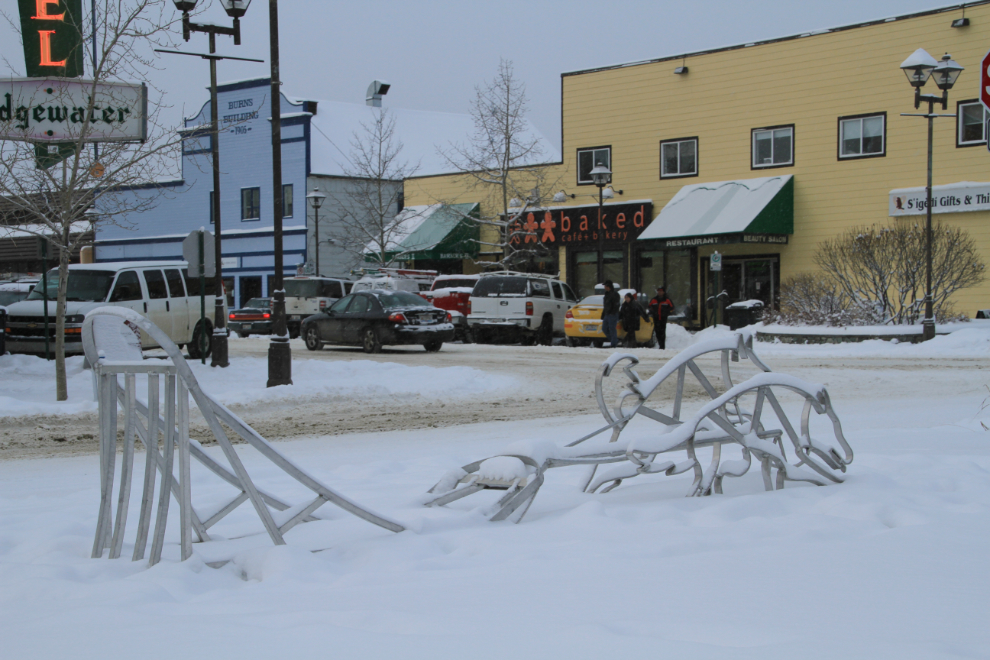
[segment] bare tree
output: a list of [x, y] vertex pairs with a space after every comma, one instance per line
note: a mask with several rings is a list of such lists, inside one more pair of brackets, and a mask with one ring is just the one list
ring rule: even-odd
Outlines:
[[372, 121], [361, 124], [361, 131], [354, 133], [350, 144], [351, 150], [343, 173], [350, 180], [344, 184], [342, 193], [331, 195], [339, 210], [335, 225], [328, 233], [339, 247], [363, 259], [369, 257], [380, 267], [388, 266], [401, 259], [403, 253], [397, 248], [417, 214], [411, 212], [399, 213], [398, 208], [403, 191], [403, 180], [416, 172], [419, 166], [400, 159], [403, 145], [397, 135], [395, 117], [386, 109], [375, 109]]
[[464, 216], [464, 221], [478, 223], [482, 229], [480, 245], [495, 249], [502, 257], [495, 262], [502, 267], [518, 269], [528, 261], [547, 254], [547, 249], [538, 239], [538, 230], [532, 222], [525, 221], [533, 210], [544, 205], [548, 192], [556, 188], [556, 181], [549, 181], [550, 167], [541, 161], [546, 157], [539, 137], [532, 131], [526, 117], [528, 103], [524, 84], [516, 79], [512, 62], [502, 59], [494, 79], [482, 86], [476, 87], [471, 109], [475, 129], [467, 142], [438, 149], [440, 154], [454, 170], [468, 177], [470, 189], [480, 196], [482, 211], [480, 217]]
[[[839, 236], [821, 244], [814, 260], [836, 285], [858, 316], [878, 324], [916, 324], [923, 314], [925, 290], [925, 229], [919, 226], [897, 223], [892, 225], [854, 228]], [[937, 222], [932, 229], [932, 286], [933, 304], [936, 320], [943, 321], [953, 315], [950, 298], [956, 291], [977, 285], [985, 279], [985, 266], [971, 237], [962, 230]]]
[[[55, 147], [51, 162], [43, 163], [46, 151], [36, 152], [35, 143], [22, 141], [0, 141], [0, 194], [15, 221], [29, 223], [17, 227], [48, 241], [58, 258], [55, 349], [57, 400], [67, 400], [64, 346], [65, 307], [70, 256], [87, 236], [84, 231], [102, 223], [129, 226], [125, 217], [152, 207], [162, 191], [155, 183], [173, 176], [181, 139], [173, 127], [161, 126], [159, 116], [163, 106], [163, 92], [149, 85], [147, 132], [145, 142], [102, 142], [96, 160], [92, 144], [109, 117], [101, 113], [115, 100], [97, 92], [98, 86], [115, 82], [147, 82], [155, 66], [152, 48], [172, 44], [169, 33], [174, 9], [168, 0], [101, 0], [97, 4], [97, 56], [87, 79], [56, 79], [48, 105], [57, 112], [80, 113], [78, 123], [66, 116], [64, 124], [71, 128], [70, 136]], [[87, 107], [62, 107], [68, 85], [83, 82], [90, 87]], [[84, 33], [85, 44], [93, 36]], [[95, 107], [98, 102], [104, 103], [102, 110]]]

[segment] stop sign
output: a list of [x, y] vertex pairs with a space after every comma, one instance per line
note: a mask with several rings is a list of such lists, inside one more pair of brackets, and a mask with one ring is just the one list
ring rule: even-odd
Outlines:
[[989, 113], [990, 111], [990, 51], [984, 57], [981, 64], [980, 89], [980, 99]]

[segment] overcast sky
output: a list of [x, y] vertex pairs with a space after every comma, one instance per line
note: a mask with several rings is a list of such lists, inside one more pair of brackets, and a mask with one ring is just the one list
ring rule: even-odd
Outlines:
[[[279, 13], [283, 91], [292, 96], [363, 103], [366, 86], [377, 77], [393, 84], [384, 102], [388, 106], [467, 113], [475, 85], [493, 77], [500, 58], [512, 60], [519, 78], [527, 87], [530, 120], [557, 146], [560, 142], [560, 74], [564, 72], [660, 57], [771, 38], [948, 6], [935, 0], [829, 0], [822, 2], [786, 0], [696, 0], [678, 3], [652, 0], [501, 0], [497, 2], [471, 2], [463, 0], [363, 0], [344, 2], [325, 0], [281, 0]], [[269, 2], [254, 0], [242, 22], [242, 45], [236, 48], [229, 37], [218, 37], [219, 53], [264, 59], [266, 64], [220, 62], [219, 79], [224, 81], [269, 75]], [[155, 84], [166, 90], [176, 126], [182, 115], [194, 114], [208, 97], [209, 72], [206, 61], [167, 55], [167, 68], [156, 74]], [[8, 62], [24, 65], [17, 33], [4, 23], [0, 27], [0, 52]], [[218, 1], [213, 0], [202, 19], [229, 25]], [[206, 52], [207, 35], [195, 34], [181, 49]], [[15, 2], [5, 2], [7, 13], [16, 12]], [[14, 70], [7, 74], [23, 75], [23, 70]]]

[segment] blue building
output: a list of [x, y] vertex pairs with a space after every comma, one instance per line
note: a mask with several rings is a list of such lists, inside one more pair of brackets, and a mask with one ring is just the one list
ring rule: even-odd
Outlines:
[[[363, 262], [362, 257], [333, 243], [334, 222], [346, 206], [347, 182], [355, 179], [348, 160], [356, 134], [373, 121], [381, 96], [363, 103], [324, 102], [281, 95], [284, 277], [312, 271], [317, 248], [322, 275], [342, 276]], [[252, 297], [270, 295], [269, 279], [274, 276], [274, 240], [269, 77], [218, 84], [219, 145], [223, 274], [231, 305], [239, 305]], [[184, 120], [180, 179], [159, 184], [154, 194], [160, 194], [153, 208], [126, 217], [118, 225], [98, 225], [94, 247], [94, 262], [181, 259], [181, 242], [192, 230], [212, 225], [212, 193], [211, 136], [196, 132], [210, 122], [210, 105], [208, 100], [197, 114]], [[437, 147], [465, 140], [474, 128], [470, 115], [390, 108], [403, 149], [402, 158], [417, 166], [416, 176], [445, 173], [451, 168], [437, 153]], [[307, 203], [306, 194], [316, 189], [329, 195], [319, 214], [319, 237], [314, 234], [313, 210]], [[450, 272], [459, 272], [460, 264], [451, 264]], [[399, 195], [394, 212], [402, 211]], [[551, 155], [557, 151], [544, 140]], [[138, 189], [129, 194], [147, 194]], [[401, 180], [393, 183], [401, 189]]]

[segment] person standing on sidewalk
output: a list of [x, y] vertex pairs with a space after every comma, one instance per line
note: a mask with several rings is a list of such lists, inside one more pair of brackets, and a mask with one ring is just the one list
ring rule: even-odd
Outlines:
[[619, 295], [615, 290], [613, 282], [607, 279], [604, 283], [603, 316], [602, 314], [603, 327], [603, 331], [612, 348], [618, 348], [618, 343], [617, 324], [619, 319], [620, 299]]
[[667, 320], [670, 314], [674, 309], [674, 302], [667, 296], [664, 285], [659, 285], [656, 289], [656, 296], [649, 303], [649, 312], [654, 324], [654, 330], [656, 337], [658, 349], [665, 349], [666, 331]]

